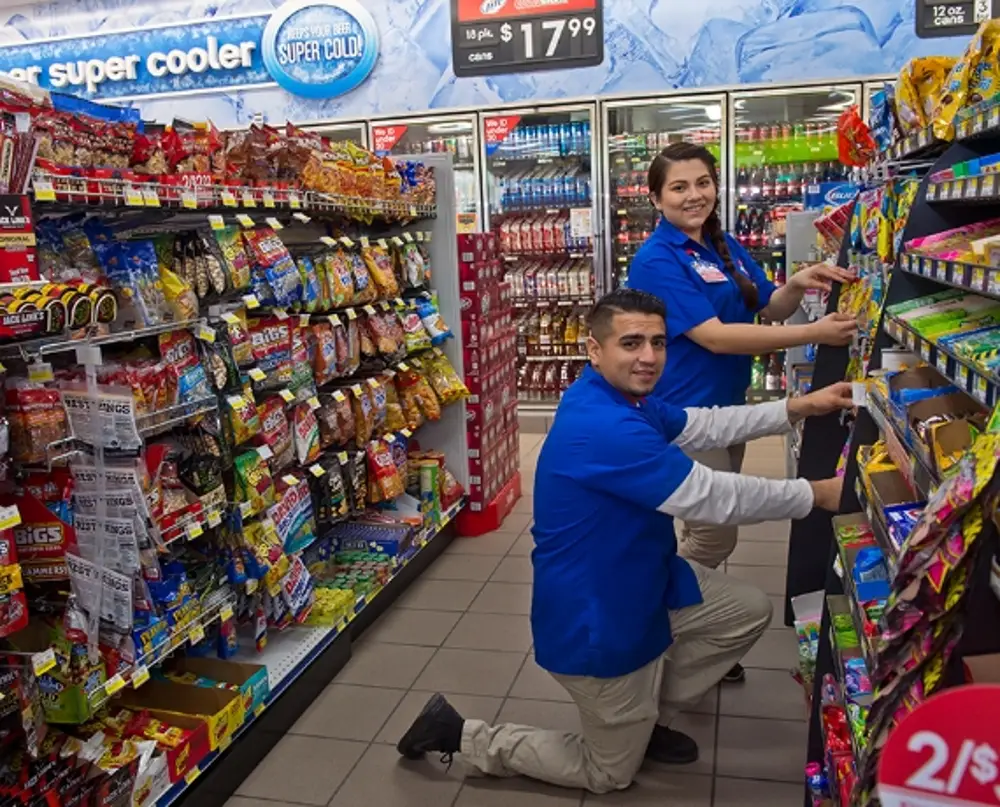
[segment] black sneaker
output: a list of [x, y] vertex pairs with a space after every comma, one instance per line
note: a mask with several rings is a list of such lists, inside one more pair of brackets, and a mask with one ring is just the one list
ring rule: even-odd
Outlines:
[[746, 675], [745, 670], [741, 664], [737, 663], [723, 676], [722, 681], [724, 683], [740, 683], [745, 681]]
[[459, 752], [464, 721], [460, 714], [453, 708], [441, 694], [435, 694], [429, 700], [411, 726], [397, 744], [397, 751], [406, 758], [412, 760], [421, 759], [426, 752], [439, 752], [448, 756]]
[[677, 765], [690, 764], [698, 760], [699, 752], [697, 744], [694, 739], [683, 733], [664, 726], [656, 725], [654, 729], [645, 753], [645, 758], [660, 763]]

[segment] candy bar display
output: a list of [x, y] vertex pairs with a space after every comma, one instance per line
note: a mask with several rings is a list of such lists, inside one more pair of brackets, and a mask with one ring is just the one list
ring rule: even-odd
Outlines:
[[596, 215], [594, 185], [596, 177], [591, 128], [593, 109], [582, 106], [578, 109], [534, 113], [520, 116], [484, 117], [482, 123], [486, 154], [486, 180], [489, 220], [487, 229], [495, 234], [504, 277], [509, 278], [516, 305], [536, 314], [544, 306], [581, 304], [589, 307], [597, 294]]

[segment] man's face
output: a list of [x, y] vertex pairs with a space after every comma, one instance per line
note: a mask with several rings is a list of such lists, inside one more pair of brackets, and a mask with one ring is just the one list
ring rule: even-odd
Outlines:
[[635, 398], [645, 397], [652, 392], [664, 369], [666, 358], [666, 332], [664, 319], [656, 314], [633, 313], [616, 313], [612, 318], [610, 332], [599, 341], [592, 335], [588, 338], [588, 352], [592, 365], [616, 389]]

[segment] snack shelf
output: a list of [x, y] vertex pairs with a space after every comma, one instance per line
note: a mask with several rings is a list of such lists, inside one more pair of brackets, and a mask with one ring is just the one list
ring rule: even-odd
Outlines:
[[990, 98], [964, 110], [960, 114], [961, 118], [956, 125], [956, 138], [962, 140], [975, 139], [982, 136], [996, 135], [1000, 127], [1000, 105], [995, 98]]
[[904, 347], [920, 355], [923, 360], [935, 366], [938, 371], [958, 387], [986, 406], [992, 407], [998, 401], [998, 391], [1000, 380], [984, 372], [966, 360], [959, 357], [942, 347], [918, 334], [901, 321], [886, 315], [883, 320], [886, 333]]
[[867, 518], [877, 542], [886, 560], [891, 576], [895, 577], [898, 551], [890, 539], [886, 525], [880, 513], [876, 511], [875, 507], [868, 499], [860, 479], [855, 481], [854, 491], [859, 503]]
[[938, 476], [929, 460], [920, 449], [910, 442], [894, 420], [888, 414], [887, 407], [881, 396], [869, 392], [866, 403], [868, 411], [879, 430], [885, 436], [888, 452], [913, 492], [926, 500], [939, 483]]
[[1000, 269], [988, 266], [958, 261], [951, 261], [905, 252], [900, 258], [899, 267], [902, 271], [927, 278], [948, 286], [1000, 299]]
[[216, 411], [218, 407], [218, 402], [216, 396], [210, 396], [191, 401], [166, 407], [155, 412], [136, 417], [136, 423], [140, 436], [144, 438], [152, 437], [181, 424], [190, 419]]
[[399, 584], [399, 574], [430, 544], [441, 536], [466, 503], [464, 496], [443, 513], [440, 525], [423, 529], [420, 539], [414, 541], [414, 549], [402, 559], [385, 585], [363, 599], [353, 616], [332, 626], [298, 626], [269, 637], [268, 644], [259, 652], [242, 651], [233, 660], [263, 665], [267, 667], [270, 689], [267, 700], [261, 704], [233, 735], [225, 740], [216, 751], [208, 755], [189, 771], [182, 780], [176, 783], [152, 802], [159, 807], [169, 807], [183, 797], [188, 789], [225, 754], [232, 744], [242, 738], [255, 727], [259, 720], [271, 710], [275, 703], [319, 656], [339, 638], [349, 639], [351, 626], [365, 608], [370, 607], [375, 598]]
[[92, 328], [47, 335], [42, 337], [0, 345], [0, 358], [20, 358], [26, 361], [37, 358], [75, 350], [80, 347], [91, 347], [130, 342], [165, 333], [185, 329], [192, 329], [208, 324], [204, 318], [163, 323], [158, 325], [123, 330], [110, 333], [94, 333]]
[[883, 153], [881, 163], [911, 159], [920, 156], [927, 156], [942, 150], [946, 145], [945, 141], [940, 140], [934, 135], [931, 126], [926, 126], [896, 141]]
[[[860, 652], [859, 648], [841, 648], [837, 642], [835, 632], [832, 625], [826, 639], [830, 642], [834, 664], [833, 674], [838, 686], [840, 698], [840, 705], [846, 707], [847, 696], [846, 692], [845, 669], [845, 663], [846, 659], [859, 656]], [[830, 613], [843, 613], [843, 607], [850, 608], [845, 595], [827, 595], [827, 608]], [[855, 734], [851, 731], [851, 746], [852, 754], [855, 760], [860, 758], [864, 749], [859, 746]], [[862, 706], [870, 706], [872, 698], [869, 694], [851, 699]], [[835, 802], [839, 799], [838, 788], [831, 788]]]
[[437, 205], [401, 199], [376, 199], [296, 190], [287, 188], [232, 186], [205, 184], [195, 188], [151, 182], [129, 182], [119, 179], [89, 179], [85, 177], [64, 177], [36, 171], [31, 190], [37, 213], [56, 212], [65, 207], [76, 213], [81, 207], [110, 208], [119, 210], [164, 209], [210, 213], [240, 210], [268, 210], [381, 218], [395, 221], [437, 216]]
[[926, 189], [926, 197], [928, 202], [959, 202], [966, 203], [974, 201], [994, 202], [1000, 197], [1000, 189], [997, 181], [998, 177], [996, 173], [982, 174], [938, 180], [931, 179], [928, 183]]
[[172, 632], [167, 640], [159, 647], [136, 658], [135, 663], [125, 670], [119, 672], [94, 689], [88, 696], [91, 711], [97, 711], [117, 693], [129, 685], [136, 689], [149, 680], [149, 668], [161, 663], [169, 656], [189, 643], [195, 644], [204, 638], [206, 628], [217, 620], [229, 618], [236, 603], [236, 598], [231, 592], [227, 592], [206, 608], [202, 609], [198, 616]]
[[836, 572], [843, 582], [844, 594], [847, 601], [855, 632], [858, 636], [859, 646], [858, 651], [870, 673], [873, 670], [876, 656], [870, 645], [868, 638], [864, 631], [864, 622], [861, 605], [847, 559], [842, 547], [838, 546]]

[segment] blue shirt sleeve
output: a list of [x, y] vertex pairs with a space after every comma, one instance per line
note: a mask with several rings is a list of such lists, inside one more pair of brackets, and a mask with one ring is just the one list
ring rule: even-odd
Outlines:
[[642, 248], [636, 255], [631, 265], [627, 284], [629, 288], [648, 292], [659, 297], [666, 307], [666, 319], [668, 338], [672, 340], [703, 323], [719, 316], [700, 284], [695, 281], [690, 270], [666, 249], [649, 250]]
[[[656, 510], [686, 480], [694, 463], [640, 412], [636, 410], [626, 417], [592, 433], [581, 461], [570, 470], [569, 475], [586, 489], [602, 492], [650, 510]], [[613, 524], [614, 514], [608, 514]]]
[[686, 410], [678, 406], [666, 402], [657, 396], [651, 396], [644, 400], [643, 405], [648, 417], [668, 442], [674, 442], [686, 428], [688, 421], [688, 414]]
[[766, 274], [743, 246], [730, 236], [726, 236], [732, 256], [740, 260], [752, 280], [758, 288], [759, 298], [756, 313], [764, 309], [768, 304], [776, 288], [774, 284], [768, 279]]

